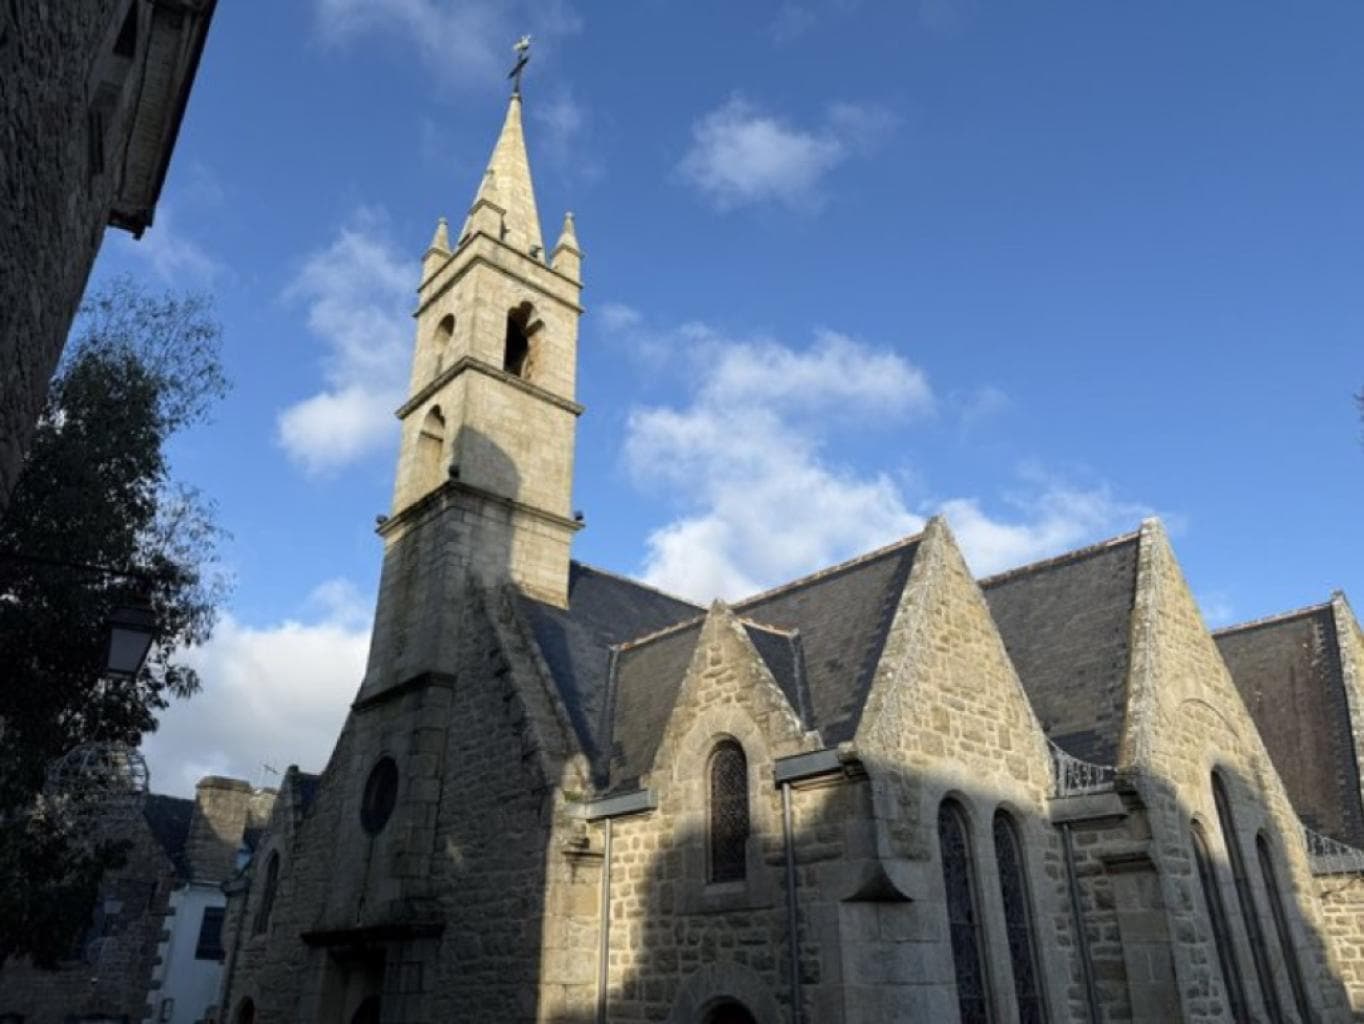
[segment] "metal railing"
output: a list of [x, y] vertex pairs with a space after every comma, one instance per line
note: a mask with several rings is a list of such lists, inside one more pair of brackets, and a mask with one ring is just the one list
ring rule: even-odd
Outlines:
[[1304, 825], [1302, 828], [1313, 874], [1364, 873], [1364, 851], [1314, 831]]
[[1048, 740], [1054, 772], [1054, 796], [1067, 797], [1109, 790], [1114, 784], [1116, 773], [1115, 766], [1095, 764], [1072, 756], [1052, 741]]

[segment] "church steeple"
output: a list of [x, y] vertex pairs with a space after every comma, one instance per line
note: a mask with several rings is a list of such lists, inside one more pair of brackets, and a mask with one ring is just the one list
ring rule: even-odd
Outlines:
[[512, 95], [500, 134], [474, 199], [460, 240], [461, 244], [477, 229], [498, 237], [510, 247], [538, 259], [543, 259], [543, 243], [522, 124], [522, 101], [519, 92]]
[[[398, 411], [403, 427], [392, 512], [379, 529], [388, 547], [381, 593], [406, 596], [380, 599], [368, 687], [394, 672], [439, 671], [441, 638], [423, 634], [429, 627], [420, 610], [458, 603], [452, 587], [471, 577], [493, 584], [508, 580], [542, 601], [566, 604], [571, 538], [581, 526], [571, 509], [576, 418], [576, 351], [581, 288], [581, 255], [572, 216], [568, 215], [551, 259], [544, 249], [523, 129], [521, 96], [514, 93], [460, 237], [452, 240], [442, 219], [424, 255], [416, 315], [416, 340], [409, 398]], [[406, 653], [396, 656], [392, 644], [400, 644]]]

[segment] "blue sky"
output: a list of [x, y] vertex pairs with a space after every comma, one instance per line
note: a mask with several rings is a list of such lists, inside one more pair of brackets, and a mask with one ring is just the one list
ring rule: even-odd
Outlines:
[[372, 522], [390, 504], [397, 406], [408, 376], [417, 263], [439, 215], [463, 218], [503, 117], [512, 40], [530, 31], [536, 52], [524, 86], [528, 141], [546, 237], [572, 208], [585, 254], [576, 502], [587, 516], [576, 557], [697, 596], [736, 596], [874, 547], [945, 511], [975, 568], [988, 573], [1134, 528], [1146, 514], [1162, 515], [1210, 622], [1223, 625], [1322, 600], [1339, 587], [1364, 602], [1364, 563], [1356, 540], [1364, 461], [1351, 393], [1364, 384], [1364, 61], [1364, 6], [1343, 2], [1308, 5], [920, 2], [536, 4], [505, 0], [300, 0], [271, 6], [220, 4], [156, 221], [142, 242], [108, 237], [93, 280], [119, 272], [216, 294], [233, 392], [214, 423], [176, 444], [177, 471], [218, 500], [236, 589], [213, 643], [198, 655], [206, 692], [169, 712], [148, 746], [157, 789], [181, 792], [206, 770], [263, 778], [260, 763], [320, 769], [359, 679], [381, 553]]

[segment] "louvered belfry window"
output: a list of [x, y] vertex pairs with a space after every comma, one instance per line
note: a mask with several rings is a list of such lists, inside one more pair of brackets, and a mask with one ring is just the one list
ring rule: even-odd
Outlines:
[[742, 880], [746, 873], [746, 848], [750, 825], [746, 757], [741, 746], [734, 740], [725, 740], [716, 746], [711, 757], [709, 774], [710, 834], [710, 881], [717, 882]]
[[940, 847], [960, 1017], [962, 1024], [991, 1024], [991, 1016], [982, 951], [982, 934], [972, 861], [971, 847], [965, 814], [957, 804], [949, 800], [941, 804], [938, 817]]
[[1044, 1012], [1029, 896], [1026, 881], [1021, 845], [1015, 822], [1002, 810], [995, 815], [993, 832], [1010, 956], [1020, 1024], [1044, 1024]]

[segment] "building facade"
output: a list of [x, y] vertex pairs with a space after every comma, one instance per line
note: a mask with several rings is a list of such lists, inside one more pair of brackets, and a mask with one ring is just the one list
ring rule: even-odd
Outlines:
[[[1315, 805], [1314, 769], [1269, 722], [1297, 679], [1276, 644], [1298, 642], [1293, 630], [1279, 631], [1239, 658], [1235, 634], [1210, 634], [1159, 521], [1090, 548], [980, 581], [971, 575], [945, 522], [933, 519], [921, 534], [738, 603], [700, 607], [571, 559], [571, 498], [582, 256], [570, 214], [552, 251], [543, 247], [522, 128], [521, 97], [514, 95], [489, 165], [457, 236], [441, 220], [421, 266], [411, 394], [400, 410], [402, 441], [368, 667], [330, 760], [306, 803], [277, 811], [271, 835], [232, 894], [233, 948], [221, 1019], [238, 1023], [459, 1021], [879, 1024], [902, 1021], [1345, 1021], [1364, 1011], [1360, 979], [1362, 870], [1348, 825], [1360, 809], [1358, 754], [1364, 724], [1359, 629], [1342, 600], [1330, 606], [1335, 661], [1308, 685], [1326, 687], [1301, 729], [1330, 731], [1332, 792]], [[1301, 826], [1305, 815], [1338, 845], [1325, 847]]]
[[0, 206], [0, 477], [0, 514], [6, 506], [107, 224], [139, 236], [151, 224], [216, 0], [82, 0], [78, 3], [30, 0], [0, 5], [0, 177], [5, 201]]
[[211, 776], [199, 781], [194, 800], [151, 794], [131, 835], [125, 866], [104, 876], [86, 935], [57, 970], [41, 970], [20, 959], [0, 966], [0, 1021], [4, 1024], [139, 1024], [143, 1021], [198, 1024], [216, 1007], [224, 970], [223, 926], [226, 898], [222, 885], [234, 874], [242, 838], [262, 830], [275, 799], [274, 790], [256, 789], [243, 781]]

